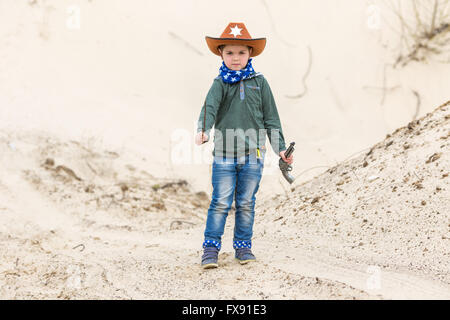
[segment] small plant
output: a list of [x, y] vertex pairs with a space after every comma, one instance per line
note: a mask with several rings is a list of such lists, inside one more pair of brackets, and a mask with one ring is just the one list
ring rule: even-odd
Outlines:
[[[387, 5], [392, 11], [397, 19], [400, 27], [400, 52], [394, 64], [394, 68], [399, 65], [403, 67], [412, 61], [427, 62], [429, 57], [436, 57], [442, 54], [450, 53], [450, 0], [415, 0], [406, 2], [398, 1], [388, 1]], [[446, 60], [440, 62], [450, 63], [450, 56]]]

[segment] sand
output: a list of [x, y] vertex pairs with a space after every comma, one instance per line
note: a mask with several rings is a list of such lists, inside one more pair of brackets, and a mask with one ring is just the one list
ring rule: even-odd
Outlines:
[[200, 266], [201, 244], [209, 198], [206, 193], [195, 193], [186, 181], [159, 180], [137, 166], [130, 155], [121, 155], [112, 150], [94, 150], [76, 141], [61, 141], [38, 132], [10, 133], [1, 130], [0, 211], [2, 248], [0, 270], [1, 298], [13, 299], [307, 299], [450, 299], [449, 251], [450, 231], [449, 151], [450, 103], [394, 132], [367, 152], [337, 165], [314, 178], [281, 194], [257, 201], [254, 240], [255, 263], [241, 266], [234, 259], [231, 241], [234, 214], [230, 212], [219, 259], [219, 269], [203, 271]]
[[[449, 75], [448, 52], [401, 68], [391, 68], [398, 53], [399, 30], [382, 1], [354, 1], [344, 6], [333, 1], [288, 3], [261, 1], [231, 1], [227, 7], [206, 0], [167, 1], [156, 6], [145, 0], [133, 0], [125, 5], [105, 0], [81, 1], [0, 1], [0, 299], [418, 299], [450, 299], [449, 250], [450, 229], [449, 152]], [[297, 178], [291, 186], [284, 180], [277, 166], [278, 158], [267, 143], [268, 152], [255, 210], [254, 251], [258, 262], [242, 266], [235, 261], [232, 248], [233, 208], [228, 219], [218, 269], [205, 271], [200, 268], [201, 246], [207, 211], [211, 197], [211, 142], [200, 147], [193, 145], [196, 122], [206, 94], [222, 62], [205, 47], [204, 35], [218, 36], [230, 21], [243, 21], [253, 37], [267, 36], [268, 44], [263, 55], [254, 58], [254, 68], [265, 75], [274, 93], [287, 142], [296, 141], [292, 174]], [[382, 19], [374, 27], [372, 4], [379, 7]], [[303, 92], [299, 100], [287, 97]]]

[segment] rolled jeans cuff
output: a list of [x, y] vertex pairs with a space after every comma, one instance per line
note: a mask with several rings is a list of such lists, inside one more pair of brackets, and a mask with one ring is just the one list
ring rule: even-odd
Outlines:
[[221, 248], [221, 243], [220, 241], [212, 240], [205, 240], [203, 243], [202, 247], [204, 248], [209, 247], [216, 247], [219, 251]]
[[233, 247], [234, 249], [245, 248], [251, 248], [251, 240], [243, 240], [241, 241], [233, 241]]

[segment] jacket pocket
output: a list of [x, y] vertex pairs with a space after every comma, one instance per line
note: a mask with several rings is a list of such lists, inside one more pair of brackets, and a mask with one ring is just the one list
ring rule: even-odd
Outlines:
[[247, 102], [247, 108], [250, 114], [255, 121], [262, 126], [263, 126], [263, 121], [264, 123], [263, 116], [262, 105], [259, 103]]
[[261, 93], [260, 90], [256, 89], [253, 89], [249, 87], [248, 87], [244, 90], [246, 90], [245, 98], [249, 104], [254, 104], [261, 105], [262, 103]]

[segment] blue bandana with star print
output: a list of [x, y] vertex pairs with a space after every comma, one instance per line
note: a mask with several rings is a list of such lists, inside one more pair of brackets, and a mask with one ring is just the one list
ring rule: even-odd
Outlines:
[[246, 67], [238, 71], [229, 69], [225, 64], [223, 60], [222, 64], [223, 65], [219, 68], [220, 76], [224, 82], [229, 83], [236, 83], [244, 79], [247, 79], [253, 72], [254, 74], [254, 70], [252, 66], [252, 58], [250, 58], [247, 63]]

